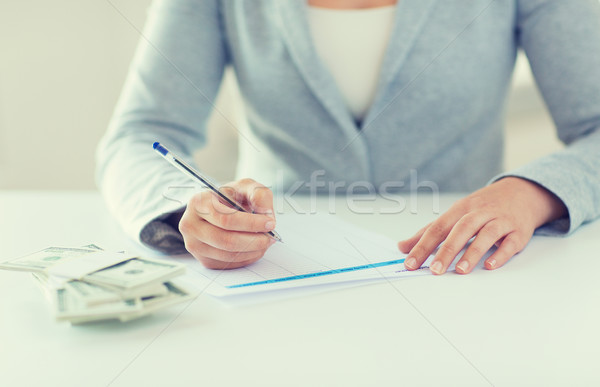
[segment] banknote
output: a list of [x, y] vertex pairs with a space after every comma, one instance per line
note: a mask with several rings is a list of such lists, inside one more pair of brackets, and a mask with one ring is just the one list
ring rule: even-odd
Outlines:
[[170, 306], [194, 299], [194, 295], [181, 286], [172, 282], [167, 282], [163, 284], [169, 289], [167, 294], [160, 296], [155, 296], [144, 298], [141, 300], [143, 307], [142, 311], [134, 312], [120, 316], [120, 320], [123, 322], [138, 318]]
[[165, 295], [169, 292], [168, 288], [162, 283], [152, 283], [129, 290], [123, 290], [119, 288], [114, 288], [106, 286], [98, 285], [79, 280], [73, 280], [65, 283], [65, 288], [69, 289], [70, 293], [75, 297], [83, 304], [87, 306], [91, 306], [123, 299], [140, 298], [145, 297]]
[[134, 258], [84, 276], [83, 280], [90, 283], [101, 285], [107, 285], [125, 289], [130, 289], [148, 284], [154, 282], [163, 283], [174, 277], [181, 275], [185, 272], [185, 266], [180, 264], [163, 260], [144, 258]]
[[102, 286], [104, 289], [109, 290], [118, 295], [123, 299], [128, 298], [141, 298], [145, 297], [152, 296], [164, 295], [168, 293], [168, 290], [164, 284], [159, 282], [152, 282], [135, 287], [131, 288], [122, 288], [114, 285], [110, 285], [104, 284], [97, 286]]
[[[0, 267], [5, 269], [30, 271], [52, 306], [56, 321], [68, 321], [75, 324], [107, 320], [127, 321], [139, 318], [175, 304], [191, 299], [192, 295], [181, 286], [174, 283], [171, 279], [184, 273], [185, 266], [169, 261], [132, 256], [126, 257], [123, 252], [107, 253], [99, 246], [90, 244], [83, 247], [50, 247], [38, 252], [2, 263]], [[94, 256], [95, 265], [103, 260], [105, 255], [108, 262], [112, 265], [76, 279], [54, 276], [55, 269], [67, 266], [80, 265], [78, 259], [83, 259], [95, 252], [103, 254]], [[110, 263], [112, 261], [118, 262], [122, 255], [125, 260], [116, 264]]]
[[104, 249], [95, 244], [88, 244], [80, 247], [88, 249], [93, 249], [101, 251], [105, 250]]
[[68, 292], [73, 297], [81, 304], [85, 306], [91, 306], [118, 301], [122, 299], [119, 294], [116, 293], [111, 290], [98, 285], [92, 284], [83, 281], [75, 280], [65, 282], [64, 287]]
[[52, 247], [50, 247], [43, 250], [21, 257], [10, 260], [0, 263], [0, 269], [37, 272], [42, 272], [51, 267], [64, 261], [84, 256], [84, 255], [98, 252], [98, 249], [88, 248]]
[[50, 287], [48, 283], [48, 278], [45, 274], [33, 272], [31, 274], [39, 288], [41, 289], [44, 295], [44, 296], [49, 303], [53, 303], [53, 295]]
[[56, 289], [54, 292], [54, 298], [53, 303], [55, 310], [55, 316], [58, 321], [94, 321], [112, 319], [118, 318], [122, 315], [130, 314], [134, 312], [138, 312], [142, 310], [143, 306], [140, 299], [119, 300], [112, 302], [106, 303], [92, 307], [88, 307], [79, 302], [79, 300], [70, 293], [69, 289]]
[[68, 289], [57, 289], [54, 294], [54, 300], [55, 316], [58, 321], [69, 321], [74, 324], [80, 324], [88, 322], [117, 319], [124, 322], [137, 319], [173, 305], [187, 301], [192, 299], [192, 295], [182, 287], [171, 282], [164, 283], [169, 292], [164, 295], [116, 301], [90, 307], [83, 305], [70, 293]]

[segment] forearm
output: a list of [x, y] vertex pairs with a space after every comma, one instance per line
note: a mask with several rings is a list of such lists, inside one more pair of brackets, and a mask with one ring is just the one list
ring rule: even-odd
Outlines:
[[110, 209], [130, 236], [138, 240], [145, 226], [154, 220], [181, 208], [182, 204], [162, 197], [165, 191], [174, 186], [190, 185], [189, 180], [155, 154], [151, 145], [156, 141], [161, 141], [191, 163], [193, 152], [205, 144], [205, 123], [213, 107], [213, 101], [218, 91], [227, 59], [223, 42], [219, 9], [216, 1], [167, 0], [154, 2], [150, 10], [147, 22], [118, 104], [107, 132], [99, 145], [97, 153], [97, 182]]

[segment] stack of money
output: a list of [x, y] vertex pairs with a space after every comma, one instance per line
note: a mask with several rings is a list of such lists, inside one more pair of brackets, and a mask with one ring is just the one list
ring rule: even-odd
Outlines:
[[173, 282], [173, 278], [181, 275], [186, 271], [183, 265], [167, 261], [127, 255], [123, 252], [108, 253], [95, 245], [89, 245], [79, 248], [51, 247], [32, 254], [0, 263], [0, 269], [24, 271], [30, 271], [51, 303], [56, 319], [60, 321], [69, 321], [74, 324], [104, 320], [117, 319], [121, 321], [127, 321], [141, 317], [163, 308], [192, 299], [190, 293]]

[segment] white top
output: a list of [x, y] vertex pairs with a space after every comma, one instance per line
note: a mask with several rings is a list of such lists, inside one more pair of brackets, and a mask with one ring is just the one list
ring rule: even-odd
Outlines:
[[330, 9], [308, 6], [308, 20], [315, 47], [319, 56], [333, 76], [344, 99], [354, 118], [359, 121], [363, 119], [372, 103], [375, 95], [380, 70], [393, 26], [396, 5], [384, 7], [346, 10]]

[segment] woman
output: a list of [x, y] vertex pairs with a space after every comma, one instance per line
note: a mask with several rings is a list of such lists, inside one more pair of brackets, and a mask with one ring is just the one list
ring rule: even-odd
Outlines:
[[[208, 268], [235, 268], [258, 261], [273, 241], [261, 233], [275, 228], [271, 187], [281, 175], [284, 188], [319, 173], [328, 181], [367, 181], [375, 187], [405, 187], [412, 171], [446, 191], [474, 191], [412, 237], [398, 244], [408, 256], [404, 264], [413, 271], [444, 241], [430, 267], [433, 274], [443, 274], [469, 240], [475, 237], [455, 268], [458, 273], [468, 273], [495, 243], [499, 248], [484, 262], [487, 269], [497, 269], [524, 248], [536, 229], [550, 234], [567, 234], [600, 215], [600, 4], [595, 0], [472, 0], [370, 0], [264, 0], [258, 1], [168, 0], [154, 3], [122, 96], [109, 129], [98, 150], [98, 181], [110, 207], [130, 234], [156, 249], [174, 253], [184, 247]], [[256, 214], [232, 213], [206, 192], [196, 193], [183, 210], [160, 197], [164, 188], [186, 180], [148, 149], [154, 141], [162, 141], [177, 153], [189, 156], [205, 143], [205, 124], [226, 65], [235, 69], [249, 122], [249, 131], [240, 133], [239, 179], [227, 185], [230, 194], [250, 205]], [[536, 81], [555, 121], [560, 139], [568, 145], [567, 149], [500, 175], [505, 100], [518, 46], [523, 48], [529, 59]], [[361, 40], [335, 33], [346, 28], [348, 34], [359, 29]], [[352, 12], [351, 24], [344, 18]]]

